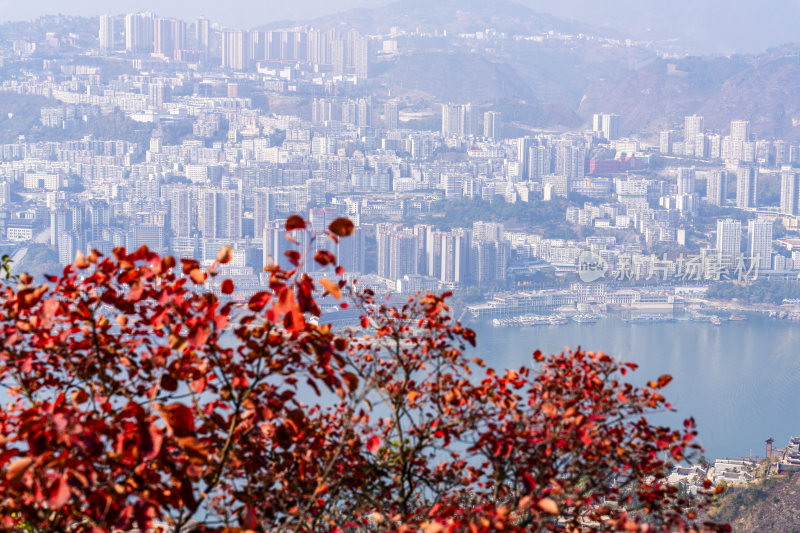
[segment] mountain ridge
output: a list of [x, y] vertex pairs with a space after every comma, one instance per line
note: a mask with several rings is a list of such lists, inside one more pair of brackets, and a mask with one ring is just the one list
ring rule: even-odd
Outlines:
[[[305, 25], [326, 28], [345, 24], [364, 33], [383, 33], [394, 27], [408, 31], [420, 28], [428, 31], [445, 30], [449, 33], [465, 33], [491, 29], [506, 33], [535, 33], [553, 30], [563, 33], [589, 33], [606, 36], [617, 36], [616, 31], [540, 12], [509, 0], [499, 0], [488, 2], [477, 0], [399, 0], [385, 6], [374, 8], [354, 8], [334, 14], [296, 22], [283, 21], [283, 25]], [[257, 27], [257, 29], [278, 29], [282, 23], [268, 23]]]

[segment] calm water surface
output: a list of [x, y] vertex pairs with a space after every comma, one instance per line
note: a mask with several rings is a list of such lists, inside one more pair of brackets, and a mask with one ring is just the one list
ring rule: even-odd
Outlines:
[[528, 362], [534, 348], [550, 354], [579, 346], [592, 351], [603, 351], [614, 357], [639, 364], [639, 370], [628, 377], [638, 385], [664, 374], [671, 374], [675, 379], [665, 390], [665, 395], [678, 412], [657, 418], [658, 422], [678, 426], [684, 418], [692, 416], [696, 419], [700, 438], [709, 458], [725, 456], [764, 455], [764, 440], [774, 437], [778, 446], [785, 445], [791, 435], [800, 435], [800, 324], [775, 320], [755, 315], [745, 322], [723, 322], [721, 326], [698, 322], [673, 322], [650, 324], [630, 324], [614, 318], [604, 319], [594, 324], [571, 323], [561, 326], [538, 326], [527, 328], [493, 328], [489, 322], [472, 324], [477, 333], [478, 354], [494, 367], [518, 367]]

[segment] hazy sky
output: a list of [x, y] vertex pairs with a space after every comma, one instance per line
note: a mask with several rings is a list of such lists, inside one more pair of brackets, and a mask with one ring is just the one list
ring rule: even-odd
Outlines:
[[[560, 16], [612, 27], [621, 33], [637, 36], [646, 35], [661, 39], [675, 37], [711, 52], [756, 51], [794, 40], [800, 40], [800, 0], [516, 0], [521, 4]], [[387, 0], [111, 0], [0, 0], [0, 21], [29, 19], [42, 14], [61, 12], [68, 14], [91, 15], [108, 12], [117, 14], [132, 11], [149, 10], [165, 16], [175, 16], [190, 20], [201, 14], [228, 26], [246, 28], [273, 21], [289, 19], [300, 20], [356, 7], [376, 7], [387, 4]]]

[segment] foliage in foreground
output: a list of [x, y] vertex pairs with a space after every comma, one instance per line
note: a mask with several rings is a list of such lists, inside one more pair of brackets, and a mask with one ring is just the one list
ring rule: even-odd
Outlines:
[[[642, 389], [621, 381], [635, 365], [619, 363], [604, 354], [579, 351], [550, 356], [534, 353], [531, 364], [515, 370], [484, 370], [484, 362], [464, 355], [476, 335], [450, 317], [445, 295], [420, 295], [398, 309], [374, 301], [372, 293], [345, 282], [332, 254], [320, 249], [313, 258], [334, 280], [313, 281], [304, 271], [300, 252], [288, 252], [294, 270], [270, 267], [270, 288], [242, 302], [232, 300], [233, 282], [222, 281], [220, 295], [202, 288], [232, 253], [225, 247], [210, 268], [140, 250], [130, 254], [118, 248], [110, 259], [94, 252], [37, 287], [29, 276], [19, 276], [17, 286], [6, 285], [0, 296], [0, 379], [13, 400], [0, 411], [0, 526], [3, 530], [84, 531], [95, 533], [164, 524], [185, 531], [512, 531], [666, 531], [695, 529], [726, 530], [721, 526], [697, 524], [695, 509], [707, 503], [708, 494], [688, 502], [664, 482], [668, 464], [698, 452], [692, 420], [681, 431], [653, 425], [644, 416], [669, 407], [660, 391], [671, 379], [666, 375]], [[309, 318], [320, 315], [318, 285], [326, 294], [363, 310], [360, 326], [340, 333]], [[347, 237], [353, 225], [341, 218], [311, 242]], [[291, 217], [286, 230], [307, 231], [303, 219]]]

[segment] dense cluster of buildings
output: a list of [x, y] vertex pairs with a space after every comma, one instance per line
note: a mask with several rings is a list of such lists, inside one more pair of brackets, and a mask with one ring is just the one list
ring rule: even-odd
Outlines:
[[154, 57], [169, 61], [192, 63], [217, 64], [226, 69], [241, 70], [255, 69], [261, 63], [305, 64], [317, 69], [325, 69], [336, 74], [352, 73], [361, 78], [368, 78], [369, 41], [355, 30], [342, 31], [335, 29], [325, 31], [305, 28], [275, 31], [243, 30], [222, 28], [205, 18], [198, 18], [192, 25], [177, 19], [160, 17], [150, 12], [142, 12], [116, 16], [105, 14], [99, 17], [99, 50], [104, 53], [124, 52], [135, 57]]
[[[370, 63], [399, 52], [393, 34], [362, 36], [356, 30], [301, 28], [269, 31], [228, 30], [202, 18], [191, 24], [145, 12], [102, 17], [90, 51], [97, 59], [90, 65], [68, 56], [42, 59], [40, 69], [16, 69], [0, 83], [1, 93], [47, 98], [38, 118], [47, 140], [18, 138], [0, 145], [0, 234], [8, 247], [36, 242], [48, 246], [61, 264], [70, 263], [78, 250], [147, 246], [159, 252], [211, 260], [222, 244], [233, 246], [236, 255], [229, 272], [242, 293], [258, 289], [264, 264], [284, 261], [283, 221], [294, 212], [307, 217], [320, 232], [334, 217], [347, 216], [357, 224], [354, 236], [337, 244], [320, 237], [307, 246], [332, 248], [349, 271], [383, 292], [475, 288], [501, 292], [547, 268], [559, 275], [574, 275], [585, 252], [594, 255], [607, 270], [606, 280], [668, 284], [767, 276], [794, 277], [800, 266], [800, 253], [775, 247], [775, 224], [797, 230], [800, 210], [800, 148], [781, 140], [754, 140], [748, 121], [733, 120], [728, 136], [705, 130], [702, 116], [686, 116], [684, 129], [660, 132], [658, 146], [622, 136], [624, 116], [600, 112], [585, 131], [537, 133], [511, 139], [504, 131], [507, 118], [491, 106], [439, 101], [433, 112], [442, 119], [439, 131], [407, 126], [419, 113], [403, 97], [376, 90], [370, 79]], [[70, 138], [68, 132], [110, 116], [149, 128], [146, 139], [118, 136]], [[453, 204], [483, 206], [485, 210], [473, 220], [454, 223], [441, 215]], [[292, 97], [305, 103], [278, 114], [255, 100]], [[694, 224], [704, 205], [731, 209], [701, 230]], [[523, 216], [501, 225], [495, 212], [508, 205], [523, 206]], [[764, 206], [762, 180], [779, 181], [780, 197]], [[33, 48], [0, 47], [9, 60], [26, 57]], [[546, 201], [558, 206], [555, 217], [537, 219]], [[547, 234], [548, 224], [570, 228], [566, 235]], [[185, 132], [177, 138], [169, 133], [179, 125]]]

